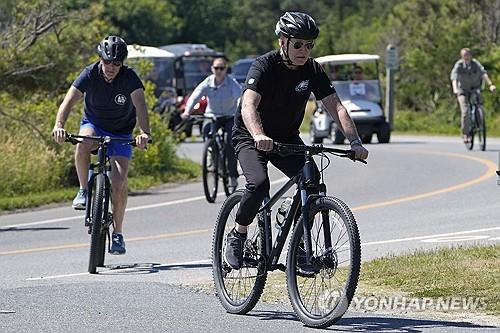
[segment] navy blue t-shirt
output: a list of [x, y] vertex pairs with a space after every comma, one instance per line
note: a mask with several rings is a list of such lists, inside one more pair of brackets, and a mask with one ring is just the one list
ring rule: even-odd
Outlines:
[[100, 63], [97, 63], [87, 66], [73, 82], [73, 86], [84, 94], [84, 118], [88, 120], [97, 127], [116, 134], [131, 134], [136, 124], [136, 111], [131, 99], [130, 94], [137, 89], [145, 89], [140, 79], [133, 69], [123, 65], [116, 77], [111, 83], [106, 82], [103, 76]]
[[[256, 59], [249, 70], [245, 83], [244, 90], [250, 89], [262, 95], [257, 109], [262, 123], [264, 134], [276, 141], [287, 142], [299, 136], [299, 128], [304, 117], [305, 108], [311, 92], [320, 100], [336, 92], [334, 88], [320, 64], [310, 57], [303, 66], [295, 70], [288, 68], [285, 64], [278, 50], [274, 50], [263, 55]], [[242, 119], [241, 102], [235, 117], [235, 123], [233, 129], [233, 141], [243, 140], [253, 140]]]

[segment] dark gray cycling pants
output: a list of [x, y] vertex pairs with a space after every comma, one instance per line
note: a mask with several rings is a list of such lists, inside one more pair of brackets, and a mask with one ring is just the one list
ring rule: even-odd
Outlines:
[[[305, 163], [305, 154], [296, 154], [285, 156], [281, 156], [261, 151], [255, 149], [253, 141], [236, 142], [236, 154], [246, 180], [245, 190], [235, 219], [239, 225], [247, 226], [251, 224], [259, 209], [265, 196], [269, 193], [270, 187], [270, 181], [268, 175], [268, 162], [270, 162], [287, 176], [291, 178], [300, 172]], [[292, 140], [287, 140], [287, 143], [304, 144], [298, 136]]]

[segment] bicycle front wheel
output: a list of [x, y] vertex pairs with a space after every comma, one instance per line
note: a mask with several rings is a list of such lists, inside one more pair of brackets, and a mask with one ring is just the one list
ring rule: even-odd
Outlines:
[[355, 219], [347, 205], [337, 198], [325, 197], [318, 199], [311, 204], [309, 215], [312, 249], [311, 265], [307, 265], [303, 236], [303, 215], [294, 231], [289, 247], [287, 258], [287, 286], [292, 307], [299, 318], [305, 325], [318, 328], [325, 328], [335, 323], [347, 310], [355, 292], [360, 272], [361, 252], [359, 234]]
[[227, 235], [235, 226], [235, 217], [243, 194], [243, 190], [238, 190], [228, 197], [223, 204], [216, 223], [213, 236], [212, 256], [213, 260], [213, 277], [216, 293], [222, 305], [228, 312], [238, 314], [244, 314], [253, 309], [260, 297], [264, 288], [267, 276], [264, 260], [262, 253], [265, 253], [264, 231], [260, 224], [254, 221], [249, 227], [247, 235], [247, 239], [244, 245], [244, 265], [239, 269], [233, 269], [225, 262], [224, 255], [224, 248], [227, 241]]
[[479, 147], [482, 151], [485, 151], [486, 145], [486, 127], [484, 113], [481, 107], [478, 107], [476, 111], [476, 118], [475, 116], [477, 132]]
[[219, 155], [220, 153], [218, 149], [215, 140], [212, 138], [208, 138], [205, 144], [202, 163], [202, 170], [203, 184], [205, 196], [208, 202], [212, 203], [216, 200], [218, 186], [219, 168]]
[[228, 162], [226, 152], [222, 152], [220, 155], [221, 163], [220, 161], [221, 171], [221, 175], [224, 191], [226, 195], [226, 197], [228, 197], [233, 193], [235, 189], [229, 186], [229, 185]]
[[96, 266], [103, 266], [106, 235], [103, 229], [103, 216], [108, 213], [104, 211], [103, 201], [105, 196], [105, 183], [106, 179], [104, 174], [98, 174], [94, 180], [94, 188], [92, 192], [91, 213], [91, 234], [90, 251], [88, 272], [92, 274], [96, 273]]

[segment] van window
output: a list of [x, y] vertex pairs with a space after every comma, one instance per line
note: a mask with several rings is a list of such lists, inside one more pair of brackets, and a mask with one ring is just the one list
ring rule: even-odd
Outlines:
[[208, 58], [204, 57], [203, 58], [195, 57], [187, 57], [183, 59], [184, 69], [185, 85], [187, 90], [192, 90], [202, 81], [208, 76], [213, 73], [211, 71], [212, 58]]

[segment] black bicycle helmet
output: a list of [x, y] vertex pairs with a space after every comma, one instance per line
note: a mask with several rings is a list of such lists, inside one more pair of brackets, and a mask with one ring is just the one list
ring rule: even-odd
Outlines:
[[125, 41], [121, 37], [115, 36], [107, 36], [101, 41], [97, 47], [97, 52], [100, 57], [105, 60], [114, 61], [118, 61], [123, 62], [128, 54], [127, 45]]
[[319, 33], [319, 29], [313, 18], [309, 15], [304, 13], [298, 12], [285, 12], [280, 18], [276, 25], [275, 32], [277, 36], [281, 35], [287, 38], [294, 38], [306, 40], [313, 40], [317, 38]]

